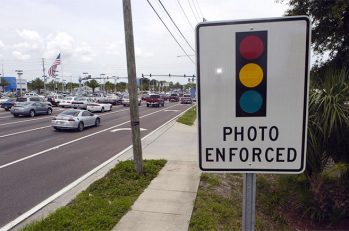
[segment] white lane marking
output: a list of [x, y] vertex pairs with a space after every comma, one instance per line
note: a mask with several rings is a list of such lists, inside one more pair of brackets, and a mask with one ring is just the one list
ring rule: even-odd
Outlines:
[[[127, 121], [113, 126], [90, 134], [76, 139], [50, 148], [39, 152], [22, 158], [11, 162], [0, 166], [0, 169], [10, 166], [28, 159], [41, 155], [50, 151], [55, 150], [59, 148], [67, 145], [87, 138], [98, 134], [109, 130], [117, 127], [121, 126], [130, 122], [130, 120]], [[142, 118], [143, 118], [162, 111], [165, 109], [161, 109], [163, 110], [158, 110], [154, 112], [141, 116], [139, 117]]]
[[[84, 175], [68, 185], [32, 208], [4, 226], [0, 228], [0, 231], [4, 230], [5, 231], [9, 230], [23, 221], [41, 209], [45, 206], [75, 187], [92, 175], [113, 161], [122, 155], [123, 155], [132, 148], [132, 144], [126, 148], [95, 168], [90, 171]], [[142, 141], [161, 129], [171, 122], [179, 117], [191, 108], [190, 106], [189, 108], [174, 117], [141, 139]]]
[[[13, 124], [26, 122], [30, 121], [39, 120], [50, 118], [56, 116], [56, 115], [52, 116], [48, 116], [40, 118], [30, 119], [24, 120], [13, 122], [6, 123], [2, 124], [0, 124], [0, 126], [3, 126]], [[101, 115], [101, 116], [104, 115], [115, 113], [123, 111], [126, 111], [127, 109], [124, 110], [114, 111], [102, 114]]]
[[4, 135], [1, 135], [0, 138], [8, 137], [11, 136], [20, 134], [28, 132], [42, 129], [46, 128], [51, 127], [51, 125], [49, 126], [45, 126], [31, 129], [18, 132], [8, 134]]
[[[125, 131], [131, 131], [131, 128], [118, 128], [120, 129], [115, 129], [110, 131], [110, 132]], [[145, 131], [148, 129], [140, 128], [140, 131]]]
[[0, 116], [0, 119], [9, 118], [14, 117], [12, 116]]
[[177, 112], [181, 110], [179, 110], [164, 110], [167, 112]]
[[55, 117], [53, 116], [46, 116], [46, 117], [31, 119], [24, 120], [13, 122], [6, 123], [2, 124], [0, 124], [0, 126], [3, 126], [12, 124], [21, 123], [29, 121], [32, 121], [46, 119], [51, 117]]

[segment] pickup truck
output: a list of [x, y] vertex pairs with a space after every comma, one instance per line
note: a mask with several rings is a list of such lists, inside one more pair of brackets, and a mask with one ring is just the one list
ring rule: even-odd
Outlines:
[[169, 97], [169, 101], [172, 102], [179, 102], [179, 95], [174, 93], [172, 93]]
[[145, 99], [146, 103], [146, 105], [147, 107], [152, 106], [161, 107], [159, 106], [164, 106], [164, 99], [158, 94], [150, 94], [148, 98]]

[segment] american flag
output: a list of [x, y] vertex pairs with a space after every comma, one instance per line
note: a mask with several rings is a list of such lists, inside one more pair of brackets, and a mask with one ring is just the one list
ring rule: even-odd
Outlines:
[[48, 71], [48, 75], [51, 77], [55, 77], [55, 73], [58, 65], [60, 65], [61, 61], [60, 58], [60, 54], [59, 54], [52, 65], [49, 69]]

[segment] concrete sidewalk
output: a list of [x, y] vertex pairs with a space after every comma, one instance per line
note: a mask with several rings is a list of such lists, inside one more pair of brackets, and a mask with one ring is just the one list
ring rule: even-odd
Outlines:
[[197, 161], [198, 157], [197, 150], [197, 133], [196, 126], [189, 126], [174, 122], [172, 126], [166, 128], [167, 130], [157, 137], [153, 137], [144, 141], [143, 159], [166, 159], [168, 162], [158, 175], [136, 201], [129, 212], [125, 215], [113, 229], [119, 231], [130, 230], [135, 231], [140, 230], [145, 231], [149, 230], [154, 231], [188, 230], [188, 228], [200, 179], [200, 173]]

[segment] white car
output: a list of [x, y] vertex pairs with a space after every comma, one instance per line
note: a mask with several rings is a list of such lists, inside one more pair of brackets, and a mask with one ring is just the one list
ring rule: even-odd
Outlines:
[[106, 103], [108, 104], [98, 103], [90, 103], [88, 104], [87, 105], [87, 110], [93, 112], [101, 112], [103, 113], [105, 111], [111, 111], [112, 107], [112, 104]]
[[30, 92], [32, 93], [26, 93], [22, 96], [25, 97], [39, 97], [44, 98], [44, 96], [43, 95], [39, 95], [36, 93]]
[[72, 107], [72, 102], [73, 102], [75, 98], [73, 97], [66, 97], [64, 98], [60, 101], [59, 106], [65, 108], [63, 107], [68, 107], [68, 108]]

